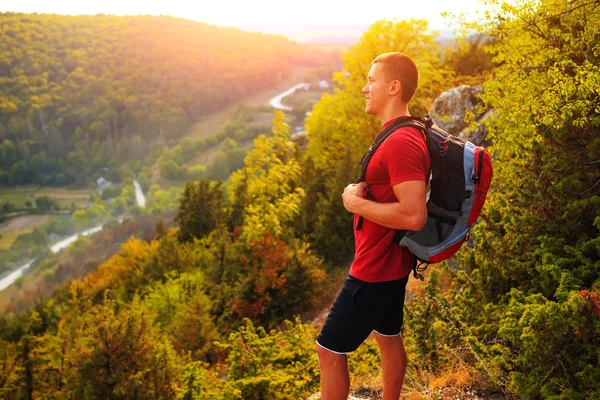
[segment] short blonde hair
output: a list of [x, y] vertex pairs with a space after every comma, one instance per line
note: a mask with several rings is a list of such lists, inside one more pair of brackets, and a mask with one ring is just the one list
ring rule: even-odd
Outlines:
[[415, 63], [410, 57], [405, 54], [398, 52], [388, 52], [378, 56], [372, 61], [372, 65], [378, 63], [382, 63], [384, 73], [388, 81], [395, 80], [400, 80], [402, 89], [401, 98], [403, 102], [408, 103], [413, 96], [418, 86], [419, 77], [419, 73]]

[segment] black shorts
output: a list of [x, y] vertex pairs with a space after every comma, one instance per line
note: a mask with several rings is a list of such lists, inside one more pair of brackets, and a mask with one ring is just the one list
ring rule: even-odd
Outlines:
[[361, 343], [366, 339], [373, 330], [384, 336], [398, 336], [401, 332], [403, 321], [403, 310], [406, 286], [409, 276], [401, 279], [392, 281], [371, 283], [349, 276], [346, 281], [334, 303], [317, 340], [318, 345], [335, 353], [346, 354], [356, 350]]

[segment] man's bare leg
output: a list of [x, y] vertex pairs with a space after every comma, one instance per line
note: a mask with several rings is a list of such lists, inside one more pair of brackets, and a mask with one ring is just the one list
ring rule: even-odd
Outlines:
[[337, 354], [324, 348], [317, 344], [316, 349], [318, 356], [321, 375], [321, 400], [346, 400], [349, 394], [350, 381], [346, 354]]
[[399, 400], [405, 375], [407, 363], [406, 352], [404, 346], [403, 340], [401, 335], [388, 337], [381, 335], [376, 332], [373, 332], [375, 336], [381, 355], [383, 375], [383, 396], [382, 400]]

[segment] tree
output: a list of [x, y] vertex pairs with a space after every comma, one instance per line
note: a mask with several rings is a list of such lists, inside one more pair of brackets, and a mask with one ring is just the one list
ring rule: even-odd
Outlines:
[[173, 398], [177, 387], [181, 385], [182, 363], [167, 339], [161, 336], [152, 323], [150, 314], [139, 300], [134, 300], [130, 306], [117, 311], [117, 303], [105, 297], [105, 303], [92, 308], [86, 318], [86, 326], [82, 333], [82, 338], [78, 340], [78, 347], [70, 361], [71, 365], [77, 369], [79, 378], [71, 383], [73, 395], [80, 397], [84, 395], [110, 399], [126, 399], [134, 397], [142, 399]]
[[[67, 16], [2, 13], [0, 19], [4, 34], [0, 38], [0, 75], [4, 78], [0, 85], [2, 96], [0, 103], [0, 182], [18, 184], [30, 182], [50, 184], [87, 184], [99, 170], [114, 160], [120, 165], [144, 159], [167, 142], [176, 143], [187, 130], [205, 115], [224, 108], [243, 96], [278, 84], [294, 64], [315, 66], [338, 57], [334, 52], [310, 50], [285, 38], [238, 31], [170, 17]], [[196, 155], [192, 139], [181, 139], [181, 150], [173, 153], [174, 166], [179, 166]], [[44, 170], [29, 165], [31, 158], [43, 152], [47, 155], [46, 163], [61, 176], [59, 180], [51, 182], [55, 174], [35, 173]], [[184, 171], [165, 164], [172, 177], [184, 177]], [[115, 170], [109, 167], [111, 177], [115, 177]]]
[[465, 84], [480, 84], [484, 79], [485, 75], [490, 73], [494, 66], [492, 59], [494, 57], [485, 50], [489, 45], [495, 43], [495, 38], [481, 33], [464, 38], [457, 39], [456, 44], [446, 49], [444, 53], [444, 65], [446, 66], [456, 74], [456, 85]]
[[59, 203], [54, 199], [51, 198], [47, 196], [39, 196], [34, 199], [35, 204], [36, 206], [41, 212], [45, 212], [57, 209], [60, 207]]
[[243, 219], [243, 236], [248, 243], [261, 238], [266, 231], [276, 237], [281, 237], [289, 227], [288, 225], [299, 212], [301, 200], [304, 196], [304, 191], [299, 185], [301, 169], [293, 151], [293, 145], [289, 140], [289, 127], [286, 122], [283, 112], [278, 111], [275, 116], [273, 128], [273, 137], [269, 138], [263, 135], [259, 136], [254, 143], [254, 148], [249, 152], [244, 160], [245, 167], [233, 173], [228, 183], [230, 201], [234, 204], [241, 198], [247, 199]]
[[205, 178], [197, 182], [188, 182], [183, 193], [175, 220], [180, 225], [179, 237], [181, 241], [186, 242], [192, 241], [195, 238], [200, 238], [208, 234], [222, 223], [224, 195], [221, 181], [213, 185], [210, 180]]
[[11, 202], [6, 202], [2, 204], [2, 212], [6, 214], [13, 212], [15, 208], [15, 205]]
[[5, 139], [0, 145], [0, 167], [4, 169], [9, 169], [19, 158], [17, 149], [13, 141], [9, 140], [10, 139]]
[[32, 181], [32, 173], [25, 161], [21, 160], [11, 165], [10, 172], [8, 178], [10, 184], [15, 185], [17, 184], [28, 183]]

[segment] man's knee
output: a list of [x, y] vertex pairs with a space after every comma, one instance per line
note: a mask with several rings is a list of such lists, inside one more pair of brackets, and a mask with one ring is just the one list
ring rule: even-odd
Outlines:
[[392, 336], [383, 335], [378, 333], [374, 331], [374, 335], [377, 342], [378, 346], [381, 350], [394, 349], [400, 349], [404, 352], [404, 345], [403, 340], [401, 334]]
[[318, 357], [321, 362], [334, 363], [339, 362], [343, 362], [347, 355], [335, 353], [321, 346], [317, 343], [315, 347]]

